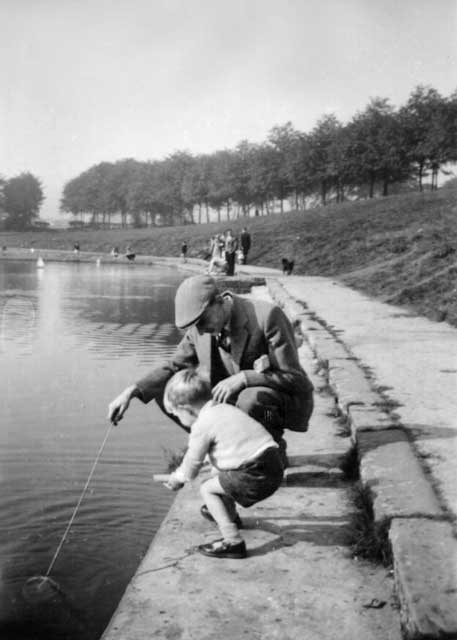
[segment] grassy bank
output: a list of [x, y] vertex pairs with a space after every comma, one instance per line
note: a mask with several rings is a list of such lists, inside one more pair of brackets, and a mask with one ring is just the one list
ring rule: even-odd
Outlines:
[[330, 276], [381, 300], [402, 306], [435, 320], [446, 321], [457, 327], [457, 190], [444, 189], [435, 193], [403, 195], [368, 201], [341, 204], [304, 212], [237, 220], [227, 223], [168, 228], [82, 231], [64, 230], [17, 233], [0, 233], [0, 245], [72, 250], [75, 241], [80, 243], [82, 251], [109, 252], [115, 244], [123, 251], [128, 244], [139, 254], [163, 256], [178, 256], [182, 240], [187, 240], [190, 257], [206, 257], [210, 236], [230, 226], [237, 234], [245, 224], [252, 234], [251, 264], [280, 268], [281, 257], [295, 260], [295, 274]]

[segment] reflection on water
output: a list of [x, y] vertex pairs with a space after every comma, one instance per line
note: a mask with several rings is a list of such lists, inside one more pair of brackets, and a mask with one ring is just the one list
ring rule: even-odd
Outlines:
[[23, 598], [23, 585], [29, 577], [45, 573], [77, 502], [107, 428], [106, 415], [108, 402], [127, 384], [170, 355], [180, 335], [172, 323], [174, 292], [183, 276], [175, 271], [149, 267], [128, 268], [120, 265], [49, 264], [38, 270], [33, 263], [6, 261], [0, 262], [0, 409], [2, 418], [0, 428], [0, 638], [23, 640], [42, 637], [93, 640], [100, 635], [169, 506], [171, 496], [161, 485], [153, 484], [152, 474], [165, 469], [163, 448], [182, 448], [186, 435], [162, 415], [154, 404], [133, 403], [121, 425], [111, 434], [74, 523], [51, 573], [65, 595], [63, 601], [34, 605]]

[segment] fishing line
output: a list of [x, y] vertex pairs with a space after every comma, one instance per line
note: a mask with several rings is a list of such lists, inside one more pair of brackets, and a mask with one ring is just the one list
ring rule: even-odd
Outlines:
[[40, 596], [40, 590], [46, 585], [48, 588], [44, 590], [43, 595], [49, 596], [56, 592], [61, 592], [59, 585], [49, 576], [66, 539], [73, 523], [86, 492], [88, 488], [98, 462], [101, 456], [109, 436], [115, 425], [111, 423], [106, 432], [105, 436], [96, 456], [84, 487], [61, 539], [47, 570], [45, 574], [40, 576], [33, 576], [26, 581], [23, 591], [24, 595], [29, 599]]

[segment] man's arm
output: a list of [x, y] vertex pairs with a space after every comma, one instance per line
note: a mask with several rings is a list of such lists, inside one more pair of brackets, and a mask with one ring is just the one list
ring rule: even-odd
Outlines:
[[270, 367], [266, 371], [260, 372], [253, 370], [245, 370], [244, 373], [248, 387], [255, 386], [267, 386], [291, 394], [302, 393], [312, 388], [311, 383], [299, 362], [292, 326], [282, 310], [278, 306], [273, 306], [265, 321], [264, 331], [269, 347], [269, 353]]
[[131, 399], [135, 397], [140, 397], [140, 393], [136, 385], [130, 385], [109, 404], [108, 413], [108, 419], [116, 426], [127, 410], [129, 406]]
[[127, 387], [109, 404], [108, 413], [108, 419], [116, 425], [122, 418], [129, 407], [130, 403], [133, 398], [137, 398], [144, 403], [148, 403], [155, 398], [162, 398], [165, 387], [170, 377], [180, 369], [198, 365], [198, 359], [193, 342], [189, 334], [187, 332], [178, 345], [174, 354], [170, 362], [155, 369], [147, 375], [135, 383]]

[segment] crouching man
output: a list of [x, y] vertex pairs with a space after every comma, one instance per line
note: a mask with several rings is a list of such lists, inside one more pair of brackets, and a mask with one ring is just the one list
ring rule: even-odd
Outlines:
[[265, 301], [243, 298], [228, 291], [220, 292], [214, 279], [205, 274], [185, 279], [178, 288], [175, 299], [175, 324], [185, 332], [171, 360], [129, 386], [109, 404], [108, 417], [115, 425], [121, 420], [134, 397], [145, 403], [155, 399], [161, 409], [187, 431], [188, 427], [167, 411], [163, 400], [165, 387], [169, 379], [179, 370], [198, 367], [206, 372], [212, 389], [212, 397], [215, 402], [233, 404], [263, 425], [279, 446], [286, 466], [285, 444], [283, 433], [286, 428], [297, 431], [306, 431], [313, 407], [313, 386], [300, 364], [293, 329], [288, 319], [279, 306]]

